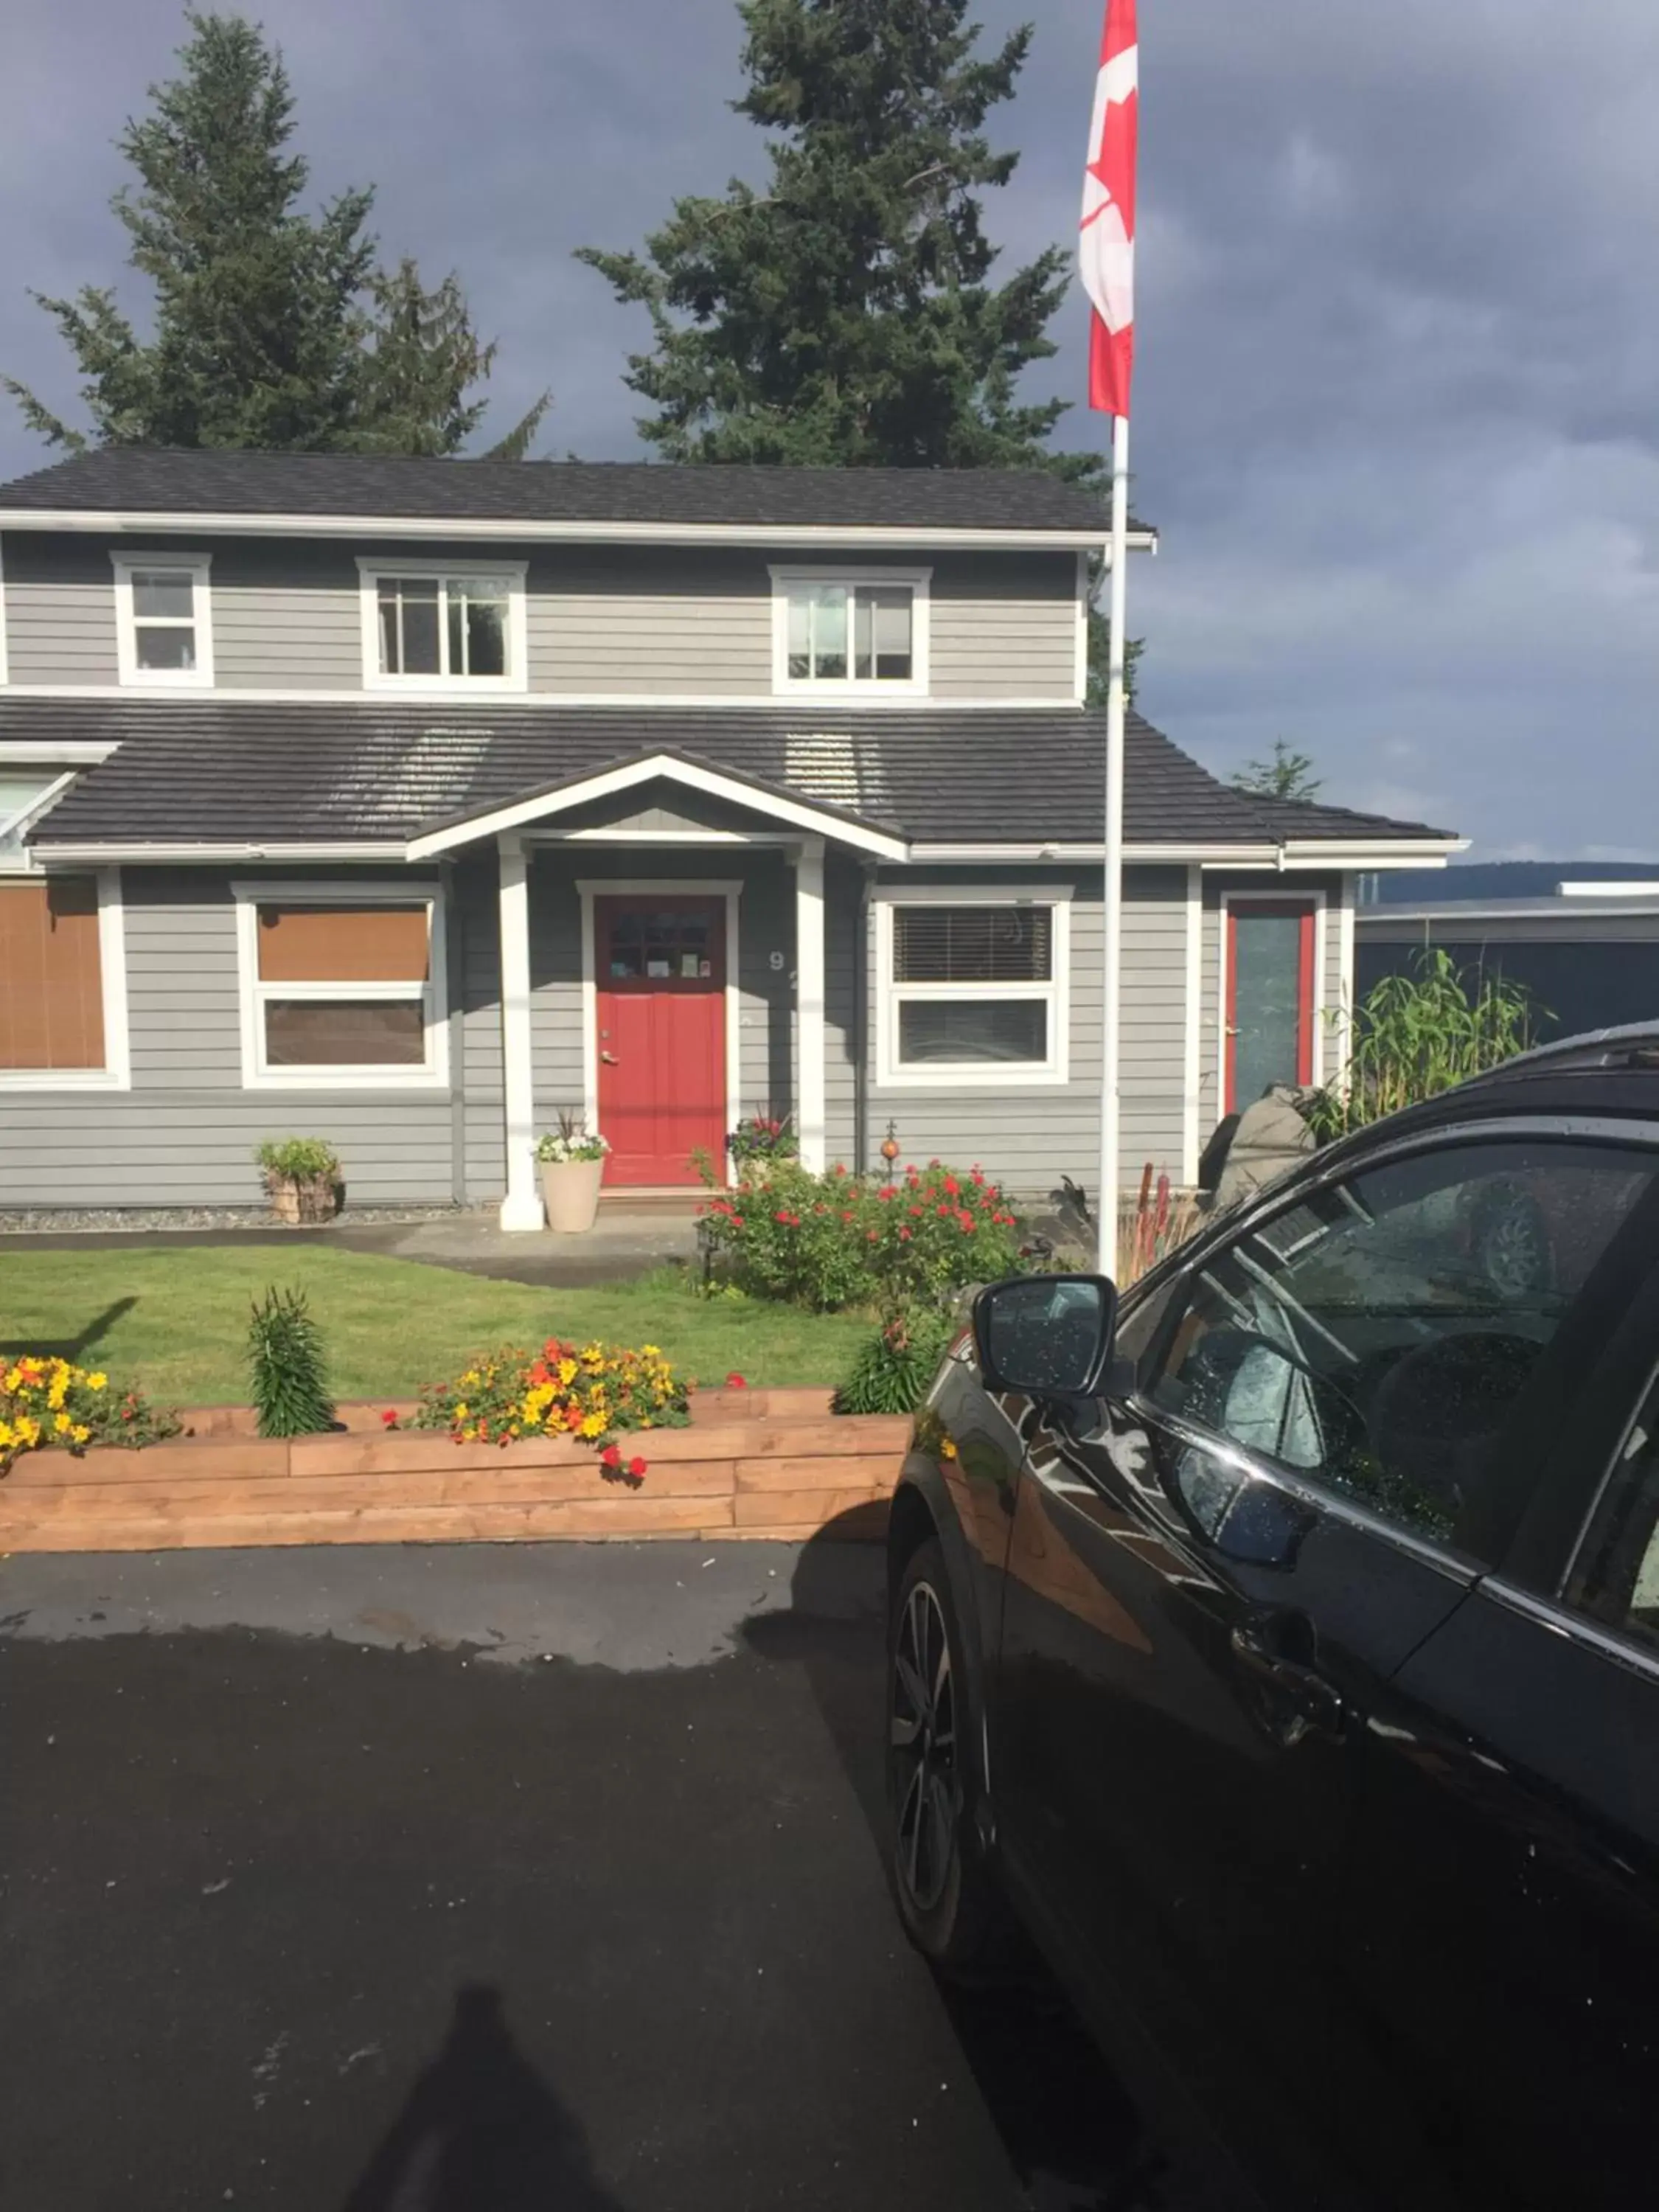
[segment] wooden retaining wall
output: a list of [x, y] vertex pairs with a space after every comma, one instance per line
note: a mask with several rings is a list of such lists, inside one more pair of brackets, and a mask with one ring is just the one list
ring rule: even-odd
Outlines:
[[380, 1405], [342, 1407], [343, 1431], [288, 1442], [258, 1439], [246, 1408], [202, 1408], [186, 1415], [187, 1435], [141, 1451], [94, 1449], [78, 1460], [56, 1449], [21, 1455], [0, 1482], [0, 1552], [109, 1551], [326, 1543], [489, 1541], [550, 1539], [805, 1538], [833, 1523], [837, 1537], [878, 1538], [911, 1424], [906, 1419], [832, 1417], [822, 1390], [698, 1393], [690, 1428], [647, 1432], [622, 1441], [649, 1463], [638, 1486], [607, 1479], [591, 1448], [564, 1439], [520, 1440], [506, 1447], [456, 1444], [444, 1433], [385, 1430]]

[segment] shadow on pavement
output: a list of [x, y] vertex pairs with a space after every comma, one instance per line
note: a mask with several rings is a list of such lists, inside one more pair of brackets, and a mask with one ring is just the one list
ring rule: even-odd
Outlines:
[[503, 2017], [499, 1990], [472, 1985], [458, 1992], [450, 2030], [438, 2056], [419, 2077], [404, 2106], [341, 2207], [341, 2212], [622, 2212], [617, 2201], [594, 2179], [582, 2130], [520, 2053]]
[[[1176, 2212], [1162, 2179], [1169, 2161], [1080, 2021], [1073, 2004], [1032, 1947], [1022, 1942], [1004, 1972], [975, 1984], [937, 1984], [963, 2051], [1034, 2212]], [[884, 1559], [880, 1547], [820, 1536], [804, 1547], [792, 1579], [792, 1611], [747, 1621], [744, 1639], [765, 1657], [799, 1663], [871, 1833], [872, 1844], [885, 1870], [889, 1859], [884, 1752]]]

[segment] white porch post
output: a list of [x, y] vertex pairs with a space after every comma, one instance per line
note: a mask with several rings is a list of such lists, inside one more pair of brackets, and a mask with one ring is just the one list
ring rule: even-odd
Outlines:
[[538, 1231], [545, 1225], [533, 1157], [535, 1135], [532, 1039], [527, 856], [521, 836], [507, 831], [498, 836], [501, 986], [507, 1190], [500, 1208], [500, 1227], [507, 1231]]
[[796, 1122], [801, 1164], [816, 1173], [826, 1167], [824, 883], [824, 845], [823, 838], [804, 839], [796, 856], [797, 1078]]

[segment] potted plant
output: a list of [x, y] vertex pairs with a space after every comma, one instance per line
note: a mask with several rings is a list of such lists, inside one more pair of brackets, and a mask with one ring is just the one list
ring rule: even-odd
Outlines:
[[536, 1149], [548, 1228], [560, 1233], [581, 1233], [592, 1229], [596, 1217], [605, 1161], [610, 1147], [603, 1135], [589, 1132], [582, 1117], [561, 1113], [557, 1129], [541, 1137]]
[[331, 1220], [339, 1211], [343, 1193], [339, 1159], [331, 1144], [319, 1138], [292, 1137], [280, 1140], [267, 1140], [258, 1147], [254, 1158], [262, 1172], [271, 1211], [276, 1219], [292, 1224], [313, 1224]]
[[760, 1114], [744, 1119], [727, 1137], [726, 1144], [736, 1180], [748, 1179], [764, 1183], [775, 1166], [799, 1158], [799, 1146], [790, 1117]]

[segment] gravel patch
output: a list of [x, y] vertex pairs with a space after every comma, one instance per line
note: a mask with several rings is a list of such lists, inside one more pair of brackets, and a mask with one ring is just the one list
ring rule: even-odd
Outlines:
[[287, 1230], [308, 1235], [369, 1227], [466, 1218], [463, 1211], [453, 1206], [391, 1206], [349, 1209], [328, 1224], [303, 1225], [280, 1222], [264, 1206], [186, 1206], [167, 1208], [48, 1208], [0, 1210], [0, 1234], [49, 1233], [52, 1234], [257, 1230], [268, 1232]]

